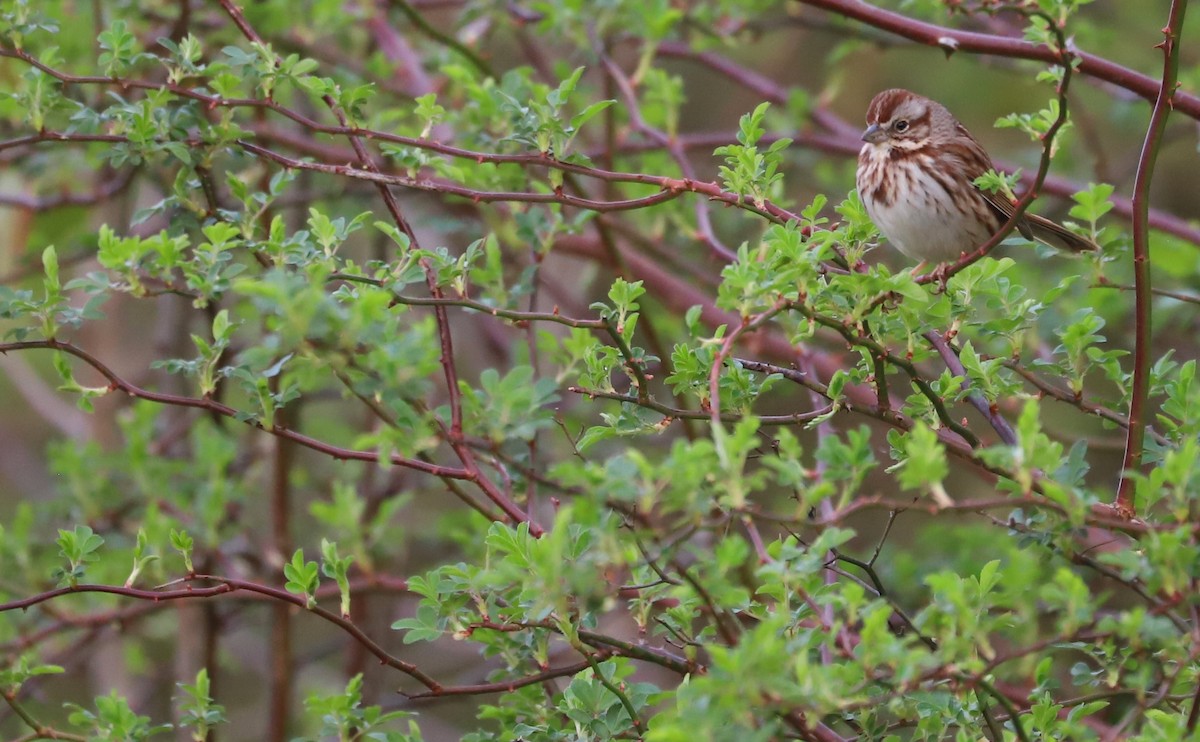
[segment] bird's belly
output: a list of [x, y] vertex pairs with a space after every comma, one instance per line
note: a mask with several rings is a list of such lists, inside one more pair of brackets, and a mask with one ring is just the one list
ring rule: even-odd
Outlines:
[[889, 242], [909, 258], [930, 262], [946, 262], [958, 259], [962, 253], [971, 252], [985, 242], [999, 225], [983, 198], [971, 189], [968, 203], [956, 203], [940, 182], [925, 177], [920, 184], [907, 183], [903, 193], [899, 193], [889, 202], [872, 199], [869, 189], [862, 196], [869, 216]]

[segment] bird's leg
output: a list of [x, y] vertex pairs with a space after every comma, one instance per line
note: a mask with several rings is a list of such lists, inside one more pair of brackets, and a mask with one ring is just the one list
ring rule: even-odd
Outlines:
[[940, 263], [931, 274], [940, 287], [939, 293], [943, 293], [946, 291], [948, 279], [947, 274], [951, 265], [947, 263]]

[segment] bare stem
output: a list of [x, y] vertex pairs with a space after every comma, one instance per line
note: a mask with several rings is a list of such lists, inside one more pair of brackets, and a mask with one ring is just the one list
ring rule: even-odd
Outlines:
[[1135, 295], [1135, 342], [1132, 395], [1121, 479], [1113, 506], [1120, 514], [1131, 518], [1135, 516], [1134, 495], [1135, 483], [1132, 476], [1141, 466], [1147, 420], [1147, 402], [1151, 362], [1150, 349], [1152, 330], [1152, 296], [1148, 217], [1150, 189], [1155, 163], [1160, 149], [1168, 115], [1177, 102], [1177, 86], [1181, 32], [1187, 4], [1186, 0], [1172, 0], [1168, 24], [1163, 30], [1164, 38], [1159, 46], [1163, 49], [1164, 63], [1162, 78], [1139, 160], [1134, 188], [1133, 241], [1133, 260]]

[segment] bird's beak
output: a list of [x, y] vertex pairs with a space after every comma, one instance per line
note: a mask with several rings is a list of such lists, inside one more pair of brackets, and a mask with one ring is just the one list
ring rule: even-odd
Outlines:
[[881, 128], [878, 124], [871, 124], [863, 133], [861, 137], [863, 141], [874, 144], [881, 142], [886, 136], [886, 131]]

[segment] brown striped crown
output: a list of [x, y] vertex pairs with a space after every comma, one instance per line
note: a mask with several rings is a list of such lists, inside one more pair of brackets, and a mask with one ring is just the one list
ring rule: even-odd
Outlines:
[[907, 90], [896, 88], [879, 92], [870, 103], [866, 113], [866, 120], [868, 125], [877, 124], [885, 124], [893, 119], [901, 105], [918, 103], [922, 101], [931, 101]]

